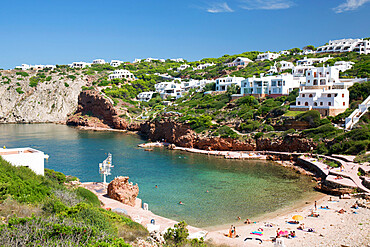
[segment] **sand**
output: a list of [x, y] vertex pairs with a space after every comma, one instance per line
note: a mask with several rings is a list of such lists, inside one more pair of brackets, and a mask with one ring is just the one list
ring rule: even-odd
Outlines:
[[[276, 230], [279, 228], [284, 231], [295, 231], [297, 237], [292, 239], [282, 238], [286, 246], [370, 246], [370, 209], [363, 208], [353, 209], [350, 207], [359, 199], [341, 199], [331, 196], [333, 202], [329, 201], [330, 196], [324, 195], [321, 199], [317, 199], [317, 210], [320, 215], [318, 218], [308, 216], [314, 208], [314, 202], [310, 200], [309, 204], [298, 205], [287, 210], [276, 212], [272, 212], [256, 222], [249, 225], [243, 224], [244, 218], [236, 225], [236, 231], [240, 238], [229, 238], [223, 235], [228, 233], [228, 226], [223, 229], [219, 227], [212, 227], [205, 229], [189, 226], [189, 233], [193, 233], [201, 231], [209, 231], [205, 239], [218, 244], [225, 244], [231, 246], [272, 246], [271, 237], [276, 237]], [[129, 216], [134, 219], [137, 218], [142, 219], [141, 224], [145, 226], [154, 218], [155, 224], [159, 226], [160, 231], [164, 231], [178, 222], [156, 215], [150, 211], [144, 210], [138, 204], [135, 208], [106, 197], [104, 188], [101, 183], [83, 183], [82, 186], [94, 192], [105, 205], [104, 208], [122, 208], [127, 210]], [[297, 229], [298, 225], [290, 224], [286, 222], [291, 220], [293, 215], [300, 215], [304, 218], [299, 222], [304, 224], [306, 228], [314, 228], [315, 232], [306, 232]], [[249, 234], [253, 231], [256, 231], [260, 228], [263, 228], [264, 236], [260, 236]], [[263, 243], [261, 244], [254, 240], [245, 242], [243, 240], [248, 237], [263, 239]], [[341, 214], [334, 211], [344, 209], [347, 213]], [[273, 224], [273, 227], [265, 227], [265, 222]], [[320, 206], [329, 206], [329, 210], [320, 209]], [[137, 203], [140, 204], [140, 199]], [[255, 219], [250, 220], [255, 221]]]

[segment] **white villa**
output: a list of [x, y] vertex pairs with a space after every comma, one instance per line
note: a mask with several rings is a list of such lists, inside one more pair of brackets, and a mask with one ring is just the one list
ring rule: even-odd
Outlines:
[[[292, 62], [284, 61], [277, 62], [276, 61], [273, 67], [272, 65], [269, 71], [269, 72], [273, 74], [273, 73], [277, 73], [282, 71], [290, 69], [293, 70], [295, 66], [294, 65]], [[278, 62], [280, 65], [280, 67], [277, 66]]]
[[241, 81], [245, 79], [246, 78], [240, 77], [235, 77], [226, 76], [228, 77], [224, 77], [216, 79], [216, 91], [227, 91], [227, 88], [232, 85], [236, 85], [240, 87], [241, 87]]
[[120, 66], [123, 62], [124, 61], [116, 60], [111, 60], [110, 65], [110, 66], [115, 67], [116, 67]]
[[153, 61], [156, 61], [165, 62], [165, 59], [162, 59], [150, 58], [151, 57], [147, 58], [143, 61], [145, 62], [148, 62], [149, 63]]
[[203, 89], [205, 85], [211, 83], [215, 82], [215, 80], [209, 80], [205, 79], [201, 80], [193, 80], [193, 79], [187, 82], [185, 81], [181, 83], [181, 85], [184, 91], [187, 92], [191, 89], [197, 89], [195, 88]]
[[135, 63], [140, 63], [142, 59], [136, 59], [132, 62]]
[[240, 66], [244, 67], [248, 65], [250, 62], [254, 62], [248, 58], [242, 57], [237, 57], [233, 62], [227, 63], [225, 64], [229, 67]]
[[202, 70], [208, 67], [216, 65], [213, 63], [206, 63], [204, 64], [200, 64], [195, 68], [192, 70]]
[[97, 59], [93, 60], [93, 63], [91, 64], [105, 64], [106, 63], [104, 59]]
[[306, 83], [301, 85], [299, 95], [296, 100], [296, 105], [289, 107], [293, 110], [301, 111], [314, 110], [318, 110], [322, 116], [334, 116], [343, 112], [348, 108], [349, 102], [349, 92], [347, 88], [354, 84], [350, 81], [339, 81], [339, 69], [336, 65], [331, 67], [325, 67], [313, 68], [306, 71]]
[[34, 65], [22, 64], [21, 66], [17, 66], [15, 67], [16, 69], [27, 70], [43, 70], [41, 69], [47, 68], [52, 70], [56, 68], [56, 65]]
[[370, 54], [370, 42], [369, 40], [359, 39], [339, 39], [341, 40], [337, 40], [329, 41], [329, 44], [317, 48], [317, 53], [342, 52], [356, 52], [362, 54]]
[[178, 62], [181, 63], [179, 62], [184, 62], [184, 59], [182, 58], [177, 58], [175, 59], [170, 59], [170, 61]]
[[39, 175], [44, 175], [44, 159], [49, 157], [42, 152], [38, 150], [31, 148], [12, 148], [10, 149], [0, 149], [0, 155], [2, 158], [10, 163], [15, 166], [24, 166], [29, 168]]
[[135, 76], [130, 71], [121, 69], [119, 70], [115, 70], [111, 75], [110, 73], [109, 78], [110, 80], [115, 79], [122, 79], [131, 80], [135, 80]]
[[279, 54], [282, 55], [290, 55], [290, 52], [286, 50], [282, 50], [284, 51], [280, 51]]
[[269, 76], [253, 77], [245, 79], [241, 83], [241, 95], [245, 96], [246, 95], [253, 95], [257, 97], [264, 97], [268, 96], [273, 97], [277, 97], [283, 95], [287, 95], [296, 88], [299, 88], [301, 84], [305, 83], [305, 77], [295, 77], [291, 74], [284, 74], [273, 76]]
[[346, 71], [347, 70], [352, 68], [352, 66], [356, 63], [349, 61], [338, 61], [334, 63], [334, 66], [338, 67], [338, 69], [342, 72]]
[[177, 68], [177, 70], [178, 72], [186, 69], [190, 67], [190, 65], [186, 64], [182, 64], [181, 66]]
[[276, 58], [280, 57], [280, 54], [267, 52], [268, 53], [264, 53], [257, 55], [256, 61], [271, 60], [278, 59]]
[[90, 67], [91, 65], [91, 63], [81, 62], [74, 62], [68, 66], [72, 67], [70, 68], [81, 68]]
[[163, 82], [155, 84], [156, 93], [157, 91], [160, 95], [162, 99], [166, 99], [168, 97], [172, 97], [179, 98], [182, 96], [183, 90], [181, 84], [176, 81], [171, 81], [173, 82]]
[[152, 100], [153, 94], [157, 93], [155, 92], [141, 92], [143, 93], [139, 93], [137, 97], [137, 98], [139, 101], [143, 101], [147, 102], [150, 101], [151, 98]]
[[300, 66], [311, 66], [316, 63], [323, 63], [329, 60], [330, 59], [331, 59], [330, 55], [329, 57], [317, 58], [310, 58], [304, 57], [306, 58], [297, 61], [297, 65]]

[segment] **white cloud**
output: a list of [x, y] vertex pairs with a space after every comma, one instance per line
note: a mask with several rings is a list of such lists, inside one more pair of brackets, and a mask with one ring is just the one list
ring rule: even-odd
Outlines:
[[347, 11], [351, 11], [356, 9], [360, 7], [365, 4], [365, 3], [370, 2], [370, 0], [345, 0], [347, 1], [332, 9], [337, 13], [341, 13]]
[[211, 13], [215, 13], [230, 12], [234, 12], [234, 10], [230, 8], [226, 2], [222, 2], [224, 3], [217, 3], [209, 4], [211, 5], [207, 8], [207, 12]]
[[244, 9], [250, 10], [259, 9], [267, 10], [286, 9], [291, 7], [295, 4], [292, 1], [288, 0], [241, 0], [242, 3], [240, 7]]

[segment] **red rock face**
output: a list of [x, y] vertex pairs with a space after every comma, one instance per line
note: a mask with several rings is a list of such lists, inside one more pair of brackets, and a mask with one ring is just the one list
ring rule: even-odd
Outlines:
[[[80, 93], [78, 100], [78, 106], [77, 110], [74, 115], [70, 117], [67, 121], [67, 125], [79, 126], [100, 127], [104, 127], [104, 126], [116, 129], [127, 129], [128, 124], [125, 120], [119, 117], [117, 111], [114, 107], [112, 103], [106, 98], [98, 92], [93, 90], [88, 90]], [[96, 126], [96, 121], [91, 122], [91, 117], [95, 117], [99, 119], [101, 123], [100, 126]], [[76, 118], [76, 115], [80, 117]]]
[[135, 201], [139, 193], [139, 189], [137, 184], [135, 185], [134, 185], [128, 181], [130, 177], [124, 177], [120, 176], [111, 181], [108, 186], [107, 193], [109, 197], [130, 206], [135, 206]]
[[192, 130], [188, 125], [176, 122], [172, 120], [165, 119], [161, 121], [149, 122], [143, 123], [141, 126], [141, 133], [147, 136], [148, 139], [152, 141], [163, 141], [175, 144], [177, 146], [191, 148], [196, 148], [204, 150], [235, 151], [262, 151], [266, 150], [270, 151], [293, 152], [308, 152], [312, 149], [316, 148], [316, 144], [310, 139], [301, 138], [297, 135], [293, 135], [268, 139], [267, 138], [240, 140], [231, 138], [209, 137], [202, 137]]
[[151, 141], [163, 141], [171, 143], [181, 147], [196, 148], [206, 150], [233, 151], [262, 151], [266, 150], [270, 151], [293, 152], [308, 152], [316, 148], [316, 144], [312, 140], [298, 137], [300, 135], [289, 135], [284, 137], [251, 139], [241, 140], [229, 138], [211, 137], [204, 137], [191, 130], [190, 126], [167, 118], [160, 121], [146, 122], [141, 124], [137, 123], [128, 124], [125, 120], [119, 117], [116, 110], [111, 102], [98, 92], [90, 90], [81, 92], [79, 96], [79, 103], [77, 112], [67, 120], [67, 125], [122, 129], [126, 129], [132, 131], [139, 131]]

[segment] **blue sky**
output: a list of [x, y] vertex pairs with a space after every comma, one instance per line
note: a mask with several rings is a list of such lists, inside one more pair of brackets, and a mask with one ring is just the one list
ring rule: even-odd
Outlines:
[[217, 57], [227, 54], [235, 54], [247, 51], [277, 51], [312, 44], [316, 46], [322, 45], [332, 39], [370, 37], [369, 17], [370, 9], [370, 0], [232, 0], [226, 1], [196, 0], [113, 0], [109, 1], [87, 0], [2, 0], [0, 11], [0, 68], [8, 69], [23, 63], [34, 64], [66, 64], [76, 61], [91, 61], [95, 58], [116, 59], [131, 61], [135, 58], [153, 57], [158, 58], [173, 58], [182, 57], [189, 60], [195, 60], [207, 57]]

